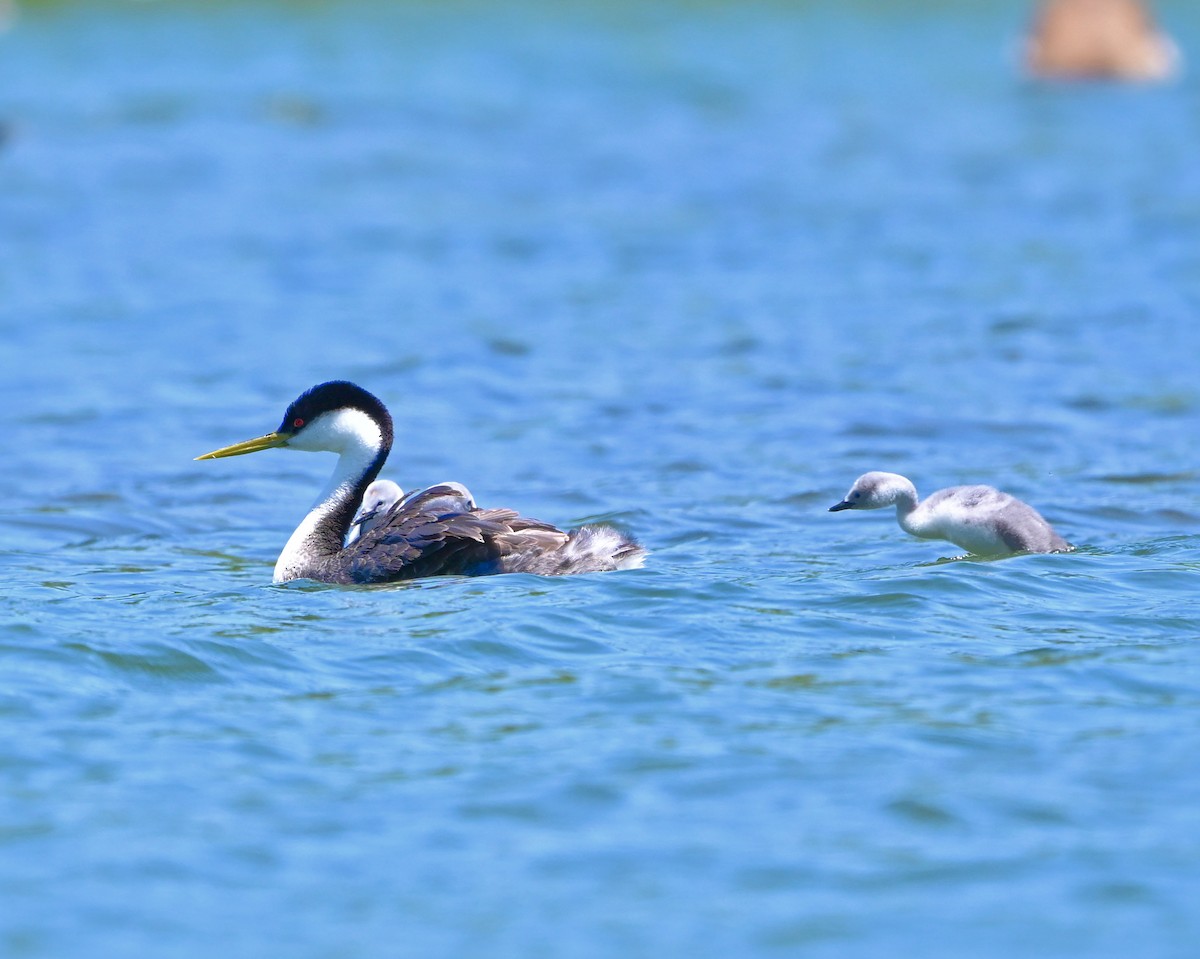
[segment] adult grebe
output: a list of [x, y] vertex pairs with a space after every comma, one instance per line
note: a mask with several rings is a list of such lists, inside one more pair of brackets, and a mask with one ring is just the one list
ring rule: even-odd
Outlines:
[[1010, 495], [986, 485], [960, 486], [939, 490], [919, 503], [915, 486], [905, 477], [894, 473], [874, 471], [864, 474], [856, 480], [844, 499], [829, 510], [874, 509], [895, 505], [899, 524], [906, 532], [922, 538], [947, 540], [974, 554], [986, 556], [1025, 552], [1044, 553], [1071, 550], [1070, 546], [1034, 508]]
[[512, 572], [558, 575], [640, 567], [647, 552], [635, 541], [609, 526], [585, 526], [566, 532], [508, 509], [477, 509], [464, 487], [447, 484], [412, 493], [386, 514], [385, 521], [344, 546], [351, 520], [367, 489], [382, 468], [393, 442], [393, 420], [382, 402], [361, 387], [345, 381], [332, 381], [314, 386], [290, 404], [277, 431], [202, 455], [197, 460], [235, 456], [277, 447], [340, 454], [331, 479], [317, 502], [290, 537], [278, 559], [274, 573], [274, 582], [305, 578], [331, 583], [376, 583], [447, 574], [478, 575]]

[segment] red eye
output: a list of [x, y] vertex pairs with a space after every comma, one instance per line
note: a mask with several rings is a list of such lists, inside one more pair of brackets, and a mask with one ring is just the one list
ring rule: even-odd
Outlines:
[[303, 427], [305, 421], [301, 418], [296, 418], [293, 422], [293, 426], [298, 429]]

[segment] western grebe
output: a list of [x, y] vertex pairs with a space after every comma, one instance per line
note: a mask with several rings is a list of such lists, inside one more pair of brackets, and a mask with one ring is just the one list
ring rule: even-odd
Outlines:
[[986, 556], [1023, 552], [1043, 553], [1070, 550], [1070, 546], [1034, 508], [1010, 495], [986, 485], [961, 486], [938, 490], [920, 503], [914, 485], [906, 477], [893, 473], [876, 471], [863, 474], [854, 483], [844, 500], [831, 507], [830, 511], [853, 509], [876, 509], [895, 505], [899, 524], [906, 532], [922, 538], [947, 540], [974, 554]]
[[385, 479], [377, 479], [367, 486], [361, 503], [351, 522], [346, 539], [346, 546], [350, 545], [364, 533], [370, 531], [383, 523], [387, 514], [403, 497], [402, 488], [393, 481]]
[[202, 455], [197, 460], [229, 457], [278, 447], [340, 454], [332, 476], [318, 501], [290, 537], [275, 565], [274, 582], [305, 578], [331, 583], [376, 583], [447, 574], [478, 575], [513, 572], [555, 575], [638, 568], [647, 552], [635, 541], [609, 526], [584, 526], [567, 532], [509, 509], [477, 509], [465, 486], [445, 484], [410, 494], [387, 513], [383, 522], [344, 545], [353, 517], [366, 491], [382, 469], [393, 442], [393, 420], [382, 402], [359, 386], [342, 380], [315, 385], [290, 404], [277, 431]]
[[[469, 511], [477, 508], [476, 502], [470, 491], [461, 483], [450, 481], [437, 484], [425, 491], [418, 491], [423, 497], [437, 489], [438, 493], [437, 499], [431, 496], [426, 499], [427, 504], [437, 504], [439, 508], [444, 507], [461, 511]], [[409, 494], [406, 500], [417, 494]]]

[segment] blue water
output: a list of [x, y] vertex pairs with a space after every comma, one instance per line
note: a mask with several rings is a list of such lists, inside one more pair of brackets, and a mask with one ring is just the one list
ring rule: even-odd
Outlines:
[[[1015, 76], [1012, 44], [1027, 14], [1023, 4], [370, 4], [56, 4], [27, 8], [0, 41], [0, 536], [0, 953], [7, 957], [263, 957], [1192, 956], [1200, 938], [1200, 246], [1200, 85], [1195, 72], [1166, 88], [1034, 87]], [[301, 389], [335, 376], [359, 381], [397, 415], [398, 443], [386, 473], [407, 488], [454, 478], [480, 499], [557, 523], [616, 521], [653, 550], [644, 571], [551, 580], [517, 576], [360, 588], [269, 584], [276, 554], [332, 468], [331, 458], [278, 451], [197, 464], [194, 455], [270, 430]], [[864, 469], [903, 471], [922, 489], [988, 481], [1034, 503], [1079, 549], [1067, 555], [953, 561], [955, 546], [909, 539], [886, 513], [827, 513]], [[1158, 8], [1192, 63], [1200, 62], [1200, 11], [1164, 0]]]

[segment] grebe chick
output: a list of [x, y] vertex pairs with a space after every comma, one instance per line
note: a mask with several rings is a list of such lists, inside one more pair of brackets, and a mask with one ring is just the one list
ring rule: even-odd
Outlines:
[[1034, 508], [1010, 495], [987, 485], [958, 486], [940, 490], [919, 502], [915, 486], [905, 477], [894, 473], [875, 471], [860, 475], [842, 501], [829, 508], [831, 512], [852, 509], [876, 509], [894, 505], [899, 525], [907, 532], [921, 538], [947, 540], [975, 555], [992, 556], [1023, 552], [1044, 553], [1071, 550], [1070, 546]]
[[403, 497], [403, 491], [400, 486], [391, 480], [381, 479], [372, 482], [365, 490], [362, 501], [350, 525], [345, 544], [349, 546], [363, 534], [383, 523], [387, 514]]
[[[422, 491], [415, 491], [407, 495], [404, 500], [414, 500], [419, 496], [425, 498], [426, 506], [430, 504], [449, 509], [456, 509], [462, 511], [470, 511], [476, 509], [477, 505], [473, 495], [465, 485], [457, 482], [447, 481]], [[432, 495], [437, 490], [436, 497]]]

